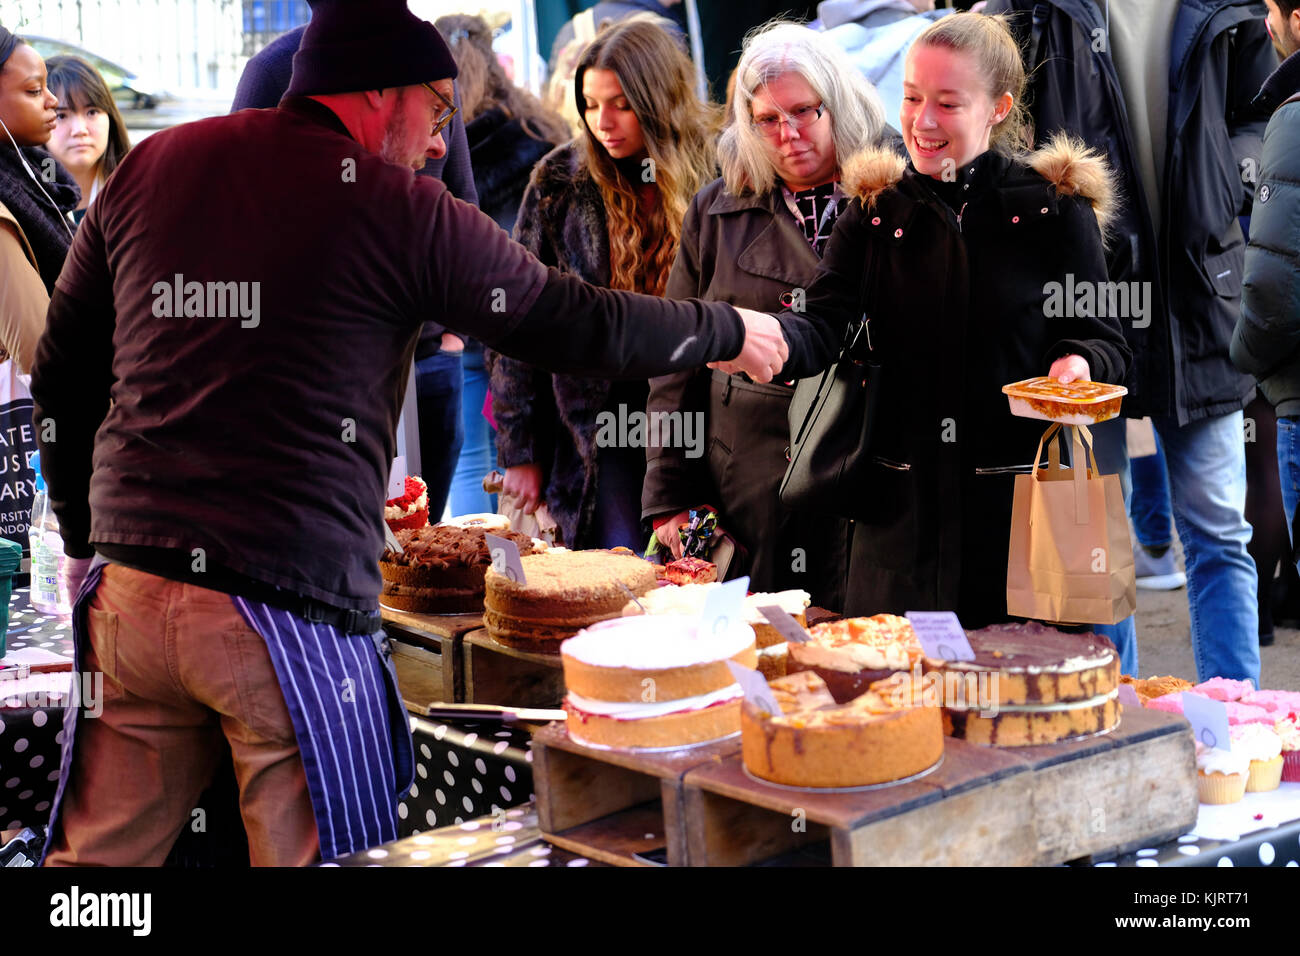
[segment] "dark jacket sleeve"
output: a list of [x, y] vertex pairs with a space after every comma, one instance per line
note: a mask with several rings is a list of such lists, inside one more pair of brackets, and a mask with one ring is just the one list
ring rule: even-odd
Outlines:
[[1256, 202], [1251, 222], [1250, 241], [1246, 252], [1241, 314], [1231, 342], [1230, 355], [1237, 368], [1262, 380], [1269, 377], [1281, 364], [1295, 362], [1295, 352], [1300, 346], [1300, 232], [1296, 225], [1300, 223], [1300, 102], [1279, 108], [1264, 140], [1258, 187], [1268, 189], [1268, 201]]
[[[504, 467], [536, 463], [548, 466], [550, 462], [553, 427], [558, 418], [550, 375], [532, 364], [488, 349], [485, 353], [485, 361], [490, 371], [490, 386], [493, 399], [493, 414], [497, 423], [497, 447], [499, 464]], [[515, 229], [515, 239], [544, 265], [554, 267], [558, 262], [556, 251], [547, 238], [540, 212], [540, 199], [537, 187], [531, 183], [525, 191]]]
[[[1044, 356], [1042, 374], [1046, 374], [1052, 362], [1065, 355], [1078, 354], [1088, 362], [1091, 380], [1115, 384], [1124, 384], [1132, 358], [1132, 352], [1123, 334], [1119, 319], [1108, 311], [1106, 316], [1061, 316], [1048, 319], [1053, 327], [1047, 338], [1056, 340]], [[1090, 204], [1081, 198], [1062, 198], [1060, 204], [1063, 233], [1058, 248], [1061, 254], [1058, 276], [1073, 273], [1076, 282], [1091, 281], [1103, 289], [1109, 280], [1100, 229]], [[1146, 302], [1146, 321], [1156, 321], [1150, 311], [1154, 306], [1148, 295]]]
[[[89, 490], [95, 434], [109, 410], [115, 316], [111, 295], [90, 301], [75, 299], [57, 285], [47, 315], [45, 331], [37, 345], [31, 384], [34, 403], [33, 422], [41, 455], [41, 467], [63, 539], [65, 554], [81, 559], [94, 556], [89, 541], [91, 520]], [[77, 242], [89, 240], [88, 228], [95, 229], [89, 216], [78, 230]]]
[[871, 252], [870, 238], [862, 222], [863, 213], [861, 200], [854, 198], [839, 216], [814, 279], [806, 294], [806, 308], [800, 313], [788, 310], [778, 315], [790, 346], [790, 356], [780, 375], [783, 379], [806, 378], [824, 371], [836, 359], [847, 324], [863, 314], [862, 287], [865, 263]]
[[[650, 442], [646, 448], [647, 466], [642, 495], [643, 517], [650, 518], [671, 514], [705, 503], [711, 495], [708, 490], [710, 483], [703, 458], [688, 458], [684, 446], [663, 447]], [[707, 415], [711, 372], [706, 368], [697, 368], [651, 379], [646, 411], [653, 422], [656, 412], [669, 413], [679, 411], [684, 415]], [[699, 253], [701, 225], [700, 197], [698, 193], [684, 218], [678, 250], [665, 290], [665, 298], [680, 299], [700, 296], [708, 282], [702, 277]], [[651, 432], [658, 438], [657, 429]]]
[[1238, 175], [1244, 191], [1242, 203], [1237, 215], [1250, 216], [1258, 175], [1249, 175], [1250, 171], [1258, 172], [1262, 150], [1262, 140], [1269, 118], [1268, 110], [1252, 102], [1277, 65], [1277, 59], [1262, 16], [1240, 24], [1234, 41], [1235, 55], [1228, 61], [1235, 66], [1235, 73], [1228, 77], [1228, 114], [1226, 118]]

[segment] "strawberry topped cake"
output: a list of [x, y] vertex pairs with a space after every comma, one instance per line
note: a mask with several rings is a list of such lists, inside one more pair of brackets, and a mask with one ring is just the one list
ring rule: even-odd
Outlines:
[[400, 530], [421, 528], [428, 525], [428, 503], [427, 486], [423, 480], [415, 476], [405, 477], [404, 494], [400, 497], [387, 500], [385, 504], [384, 518], [394, 533]]

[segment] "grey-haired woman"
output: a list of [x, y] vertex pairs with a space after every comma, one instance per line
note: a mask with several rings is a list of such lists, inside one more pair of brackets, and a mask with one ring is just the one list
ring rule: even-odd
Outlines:
[[[665, 294], [674, 298], [698, 297], [763, 310], [783, 310], [797, 303], [812, 280], [845, 196], [839, 184], [841, 158], [880, 142], [887, 128], [874, 90], [824, 36], [797, 24], [778, 22], [763, 27], [747, 39], [736, 72], [726, 128], [717, 147], [722, 176], [699, 192], [688, 211]], [[842, 606], [848, 529], [843, 521], [798, 514], [783, 506], [777, 492], [787, 464], [788, 412], [793, 382], [754, 383], [746, 376], [702, 369], [652, 380], [648, 408], [651, 413], [681, 411], [703, 425], [704, 445], [649, 448], [642, 514], [653, 522], [659, 541], [680, 555], [679, 529], [691, 509], [707, 505], [718, 509], [720, 527], [734, 537], [746, 556], [728, 569], [728, 578], [749, 573], [753, 590], [805, 589], [818, 604], [834, 608]]]

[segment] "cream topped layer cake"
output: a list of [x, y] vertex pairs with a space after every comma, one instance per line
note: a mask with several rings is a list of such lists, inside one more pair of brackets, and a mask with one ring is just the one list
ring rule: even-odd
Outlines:
[[812, 671], [821, 677], [837, 702], [846, 702], [865, 692], [872, 684], [900, 672], [908, 672], [922, 657], [922, 648], [911, 625], [906, 618], [890, 614], [880, 614], [870, 617], [851, 618], [817, 625], [809, 631], [810, 641], [790, 648], [789, 673]]
[[1017, 746], [1045, 744], [1113, 730], [1121, 719], [1118, 700], [1119, 657], [1111, 641], [1092, 633], [1070, 634], [1033, 622], [1022, 624], [1001, 624], [966, 633], [976, 659], [969, 661], [946, 661], [926, 657], [925, 671], [941, 675], [945, 709], [954, 736], [982, 745]]
[[[802, 627], [806, 625], [806, 612], [811, 600], [808, 592], [796, 589], [779, 592], [756, 592], [747, 595], [742, 604], [744, 619], [754, 631], [759, 657], [757, 669], [768, 679], [786, 674], [788, 648], [785, 640], [759, 610], [763, 607], [778, 606]], [[639, 598], [636, 602], [628, 601], [621, 611], [624, 616], [673, 614], [696, 615], [701, 614], [709, 594], [722, 585], [711, 582], [660, 587]]]
[[757, 657], [752, 629], [739, 622], [722, 634], [702, 633], [697, 617], [658, 615], [613, 619], [592, 625], [560, 645], [567, 695], [564, 702], [569, 736], [582, 744], [619, 748], [660, 748], [691, 745], [726, 737], [740, 730], [741, 689], [727, 665], [729, 660], [753, 669]]
[[908, 677], [900, 674], [874, 685], [872, 689], [845, 703], [837, 703], [823, 679], [813, 672], [801, 672], [770, 681], [773, 696], [783, 713], [775, 716], [746, 700], [742, 706], [742, 758], [751, 775], [785, 785], [809, 787], [851, 787], [877, 784], [912, 776], [933, 766], [944, 753], [944, 738], [940, 708], [916, 705], [916, 695]]
[[394, 533], [401, 530], [422, 528], [428, 526], [428, 506], [427, 485], [418, 476], [407, 476], [404, 480], [404, 492], [402, 496], [386, 500], [384, 514], [385, 520]]
[[[380, 562], [384, 585], [380, 597], [381, 603], [397, 610], [428, 613], [475, 613], [482, 610], [485, 590], [485, 576], [491, 561], [483, 529], [456, 527], [442, 524], [395, 532], [402, 551], [385, 550]], [[530, 554], [534, 548], [530, 536], [508, 531], [495, 532], [515, 542], [522, 555]]]
[[619, 616], [630, 595], [638, 598], [656, 586], [655, 566], [631, 554], [599, 550], [583, 551], [550, 551], [521, 558], [525, 581], [520, 583], [490, 568], [485, 578], [484, 623], [493, 639], [515, 647], [554, 652], [562, 641], [598, 621]]

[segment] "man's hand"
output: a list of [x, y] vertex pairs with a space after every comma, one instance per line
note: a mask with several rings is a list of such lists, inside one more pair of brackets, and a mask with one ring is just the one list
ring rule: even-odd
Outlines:
[[503, 479], [502, 494], [514, 497], [525, 514], [534, 514], [541, 501], [542, 477], [542, 468], [539, 464], [531, 463], [506, 468]]
[[745, 324], [746, 336], [742, 350], [733, 360], [708, 363], [710, 368], [719, 369], [729, 374], [745, 372], [756, 382], [769, 383], [782, 368], [789, 356], [789, 349], [781, 326], [772, 315], [743, 308], [735, 307]]
[[464, 342], [457, 334], [446, 332], [442, 334], [440, 341], [440, 349], [444, 352], [460, 352], [464, 351], [465, 346]]
[[1087, 361], [1079, 355], [1066, 355], [1056, 360], [1052, 365], [1049, 372], [1049, 377], [1058, 381], [1063, 384], [1068, 384], [1075, 381], [1090, 381], [1090, 369]]

